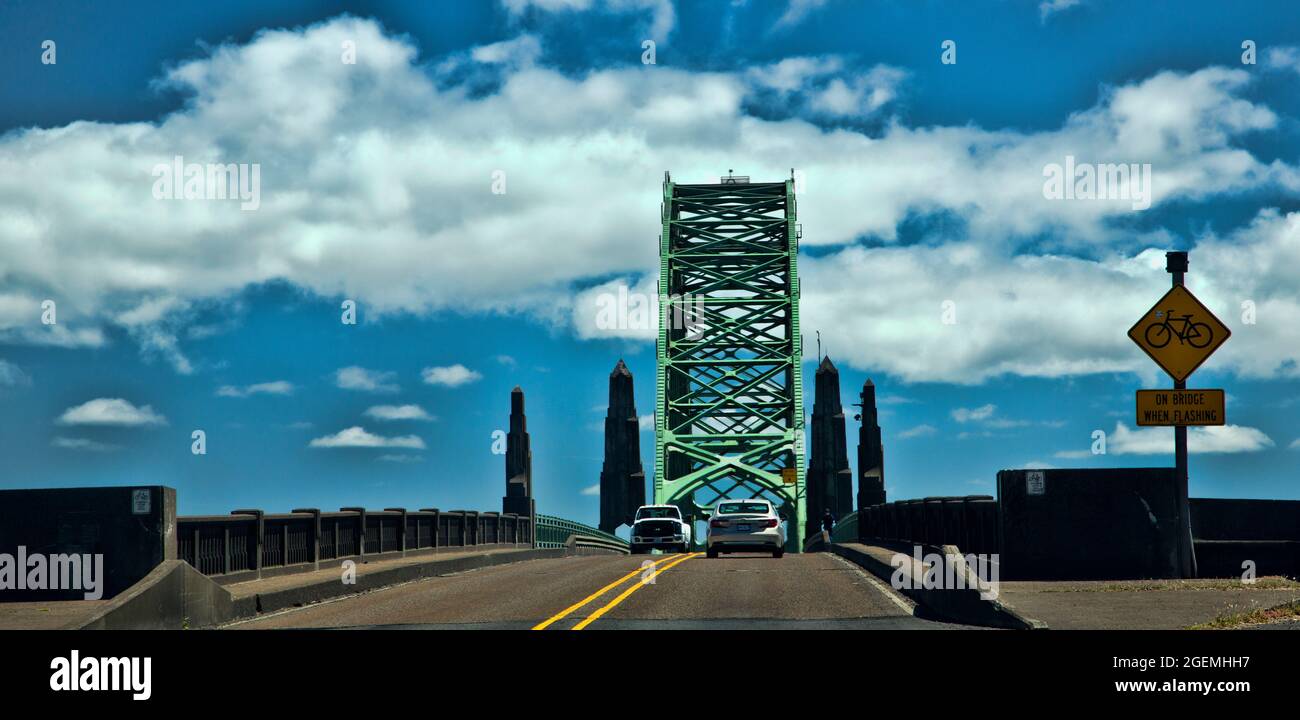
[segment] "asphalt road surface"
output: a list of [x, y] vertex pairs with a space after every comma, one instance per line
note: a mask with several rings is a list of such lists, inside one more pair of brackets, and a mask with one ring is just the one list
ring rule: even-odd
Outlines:
[[[686, 555], [596, 556], [527, 561], [423, 580], [282, 612], [229, 626], [236, 629], [334, 628], [453, 629], [774, 629], [938, 629], [962, 627], [914, 617], [910, 602], [856, 566], [828, 553], [788, 554], [780, 560], [761, 555], [731, 555], [712, 560], [694, 552]], [[651, 581], [643, 581], [645, 561], [657, 563]]]

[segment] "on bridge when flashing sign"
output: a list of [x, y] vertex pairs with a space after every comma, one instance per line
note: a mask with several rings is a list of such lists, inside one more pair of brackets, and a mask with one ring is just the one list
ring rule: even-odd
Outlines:
[[1137, 390], [1136, 422], [1140, 426], [1204, 426], [1225, 424], [1225, 395], [1222, 389], [1163, 389], [1159, 390]]

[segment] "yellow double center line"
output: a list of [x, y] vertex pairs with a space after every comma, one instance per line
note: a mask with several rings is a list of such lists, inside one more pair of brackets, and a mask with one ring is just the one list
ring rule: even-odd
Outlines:
[[[672, 560], [662, 567], [654, 567], [653, 573], [649, 577], [634, 583], [608, 603], [574, 626], [571, 630], [581, 630], [612, 609], [659, 574], [666, 571], [674, 566], [701, 554], [696, 552], [680, 556], [667, 556], [651, 563], [651, 567]], [[623, 576], [532, 628], [534, 630], [543, 630], [562, 619], [630, 579], [645, 572], [647, 568], [641, 567]]]

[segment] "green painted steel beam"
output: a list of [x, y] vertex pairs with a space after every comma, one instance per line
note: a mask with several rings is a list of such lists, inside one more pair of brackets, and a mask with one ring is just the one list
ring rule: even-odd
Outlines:
[[[804, 481], [805, 463], [797, 259], [798, 239], [794, 182], [703, 185], [678, 184], [665, 177], [661, 217], [660, 278], [661, 315], [657, 343], [655, 503], [678, 504], [688, 516], [704, 519], [718, 499], [764, 497], [775, 502], [787, 520], [787, 550], [800, 551], [806, 516]], [[793, 469], [796, 481], [786, 484], [782, 470]]]

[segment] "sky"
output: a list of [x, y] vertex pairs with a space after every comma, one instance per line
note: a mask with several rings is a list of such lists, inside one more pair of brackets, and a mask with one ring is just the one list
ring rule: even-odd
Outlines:
[[[1290, 2], [1223, 2], [754, 0], [487, 0], [429, 3], [378, 2], [68, 3], [49, 0], [0, 5], [0, 488], [156, 484], [176, 487], [181, 514], [341, 506], [497, 509], [506, 483], [498, 433], [507, 427], [510, 388], [525, 389], [539, 511], [595, 524], [608, 372], [621, 357], [634, 373], [646, 474], [653, 466], [654, 329], [599, 321], [600, 302], [622, 291], [654, 295], [663, 172], [682, 182], [713, 182], [731, 170], [767, 182], [797, 177], [805, 373], [809, 389], [820, 343], [840, 369], [846, 407], [869, 376], [879, 388], [889, 498], [992, 493], [999, 468], [1170, 466], [1173, 431], [1135, 426], [1134, 391], [1171, 383], [1124, 334], [1169, 287], [1164, 252], [1189, 251], [1188, 286], [1233, 332], [1188, 384], [1227, 390], [1227, 426], [1190, 432], [1192, 496], [1300, 499], [1300, 80], [1300, 5]], [[1050, 167], [1123, 163], [1151, 182], [1145, 197], [1063, 197], [1046, 192]], [[235, 169], [245, 195], [172, 181], [174, 164]]]

